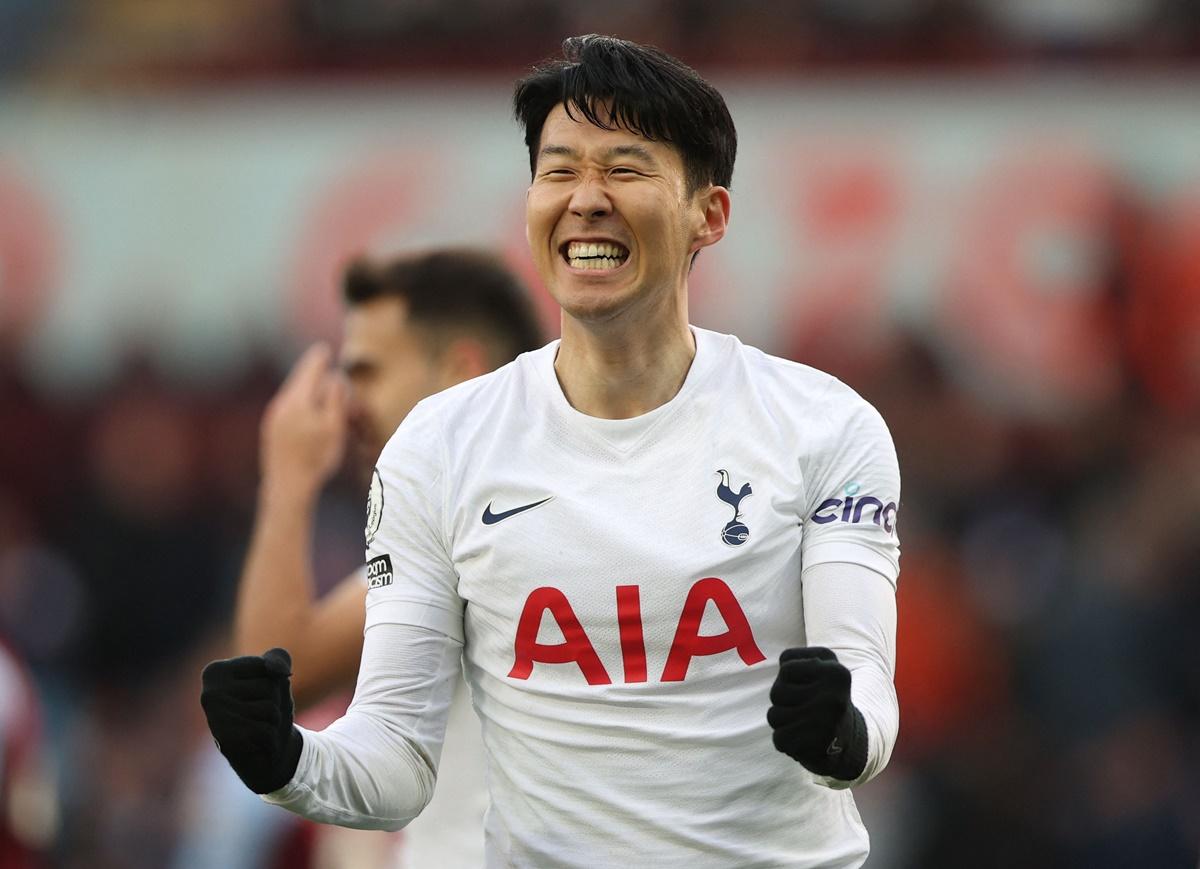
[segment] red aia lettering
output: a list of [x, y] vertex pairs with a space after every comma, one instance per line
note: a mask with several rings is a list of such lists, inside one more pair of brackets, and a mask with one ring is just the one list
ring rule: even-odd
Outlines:
[[[515, 662], [509, 674], [510, 678], [528, 679], [535, 662], [554, 663], [576, 662], [590, 685], [610, 684], [611, 680], [563, 592], [553, 587], [540, 587], [530, 593], [519, 621], [515, 641]], [[562, 632], [566, 642], [558, 644], [543, 644], [536, 641], [543, 613], [549, 611]]]
[[[735, 649], [747, 666], [766, 660], [755, 642], [748, 620], [729, 586], [719, 578], [709, 577], [695, 583], [688, 594], [662, 676], [661, 681], [683, 681], [691, 660], [694, 656], [707, 656]], [[699, 629], [707, 604], [711, 601], [717, 607], [727, 627], [726, 632], [710, 636], [700, 636]]]
[[[722, 579], [710, 577], [698, 581], [689, 590], [661, 678], [665, 681], [684, 681], [692, 658], [735, 650], [747, 666], [766, 660], [755, 641], [748, 621], [733, 592]], [[515, 643], [515, 662], [509, 674], [510, 678], [529, 679], [535, 663], [576, 663], [590, 685], [612, 683], [587, 635], [562, 591], [552, 587], [540, 587], [530, 593], [519, 619]], [[617, 618], [625, 683], [646, 682], [647, 665], [638, 585], [625, 585], [616, 587]], [[555, 644], [538, 643], [537, 636], [544, 612], [549, 612], [562, 632], [566, 642]], [[699, 633], [706, 608], [711, 601], [725, 622], [726, 630], [716, 635], [703, 635]]]
[[647, 677], [645, 646], [640, 609], [640, 595], [638, 585], [618, 586], [616, 590], [618, 623], [620, 631], [620, 642], [626, 683], [645, 682]]

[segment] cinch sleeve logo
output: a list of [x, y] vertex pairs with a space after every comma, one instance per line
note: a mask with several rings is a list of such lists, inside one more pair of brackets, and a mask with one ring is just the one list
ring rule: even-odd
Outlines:
[[844, 488], [845, 498], [828, 498], [819, 505], [810, 518], [816, 524], [826, 524], [837, 521], [852, 524], [863, 522], [865, 513], [874, 524], [881, 526], [890, 535], [894, 530], [898, 507], [894, 501], [884, 502], [874, 496], [858, 496], [859, 487], [857, 483], [850, 483]]

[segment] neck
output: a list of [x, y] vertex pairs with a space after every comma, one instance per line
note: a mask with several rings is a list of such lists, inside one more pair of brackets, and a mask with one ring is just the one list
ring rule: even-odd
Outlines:
[[598, 324], [580, 321], [564, 313], [562, 325], [562, 337], [554, 365], [559, 382], [569, 403], [580, 412], [599, 418], [624, 419], [642, 415], [670, 401], [682, 386], [695, 354], [695, 341], [687, 323], [686, 304], [664, 323], [644, 322], [619, 322], [625, 318]]

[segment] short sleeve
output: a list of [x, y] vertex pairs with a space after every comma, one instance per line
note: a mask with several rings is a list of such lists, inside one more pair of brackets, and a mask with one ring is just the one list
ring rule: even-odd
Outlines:
[[366, 534], [366, 628], [382, 623], [410, 625], [432, 629], [463, 643], [463, 603], [457, 592], [457, 575], [450, 558], [445, 522], [444, 497], [445, 478], [443, 442], [427, 408], [418, 405], [388, 442], [373, 474], [368, 500]]
[[819, 448], [809, 455], [804, 475], [807, 501], [803, 520], [802, 557], [804, 569], [823, 563], [840, 562], [862, 565], [882, 574], [895, 586], [899, 572], [899, 545], [897, 523], [900, 498], [900, 477], [894, 444], [881, 415], [869, 404], [839, 382], [839, 413], [831, 413]]

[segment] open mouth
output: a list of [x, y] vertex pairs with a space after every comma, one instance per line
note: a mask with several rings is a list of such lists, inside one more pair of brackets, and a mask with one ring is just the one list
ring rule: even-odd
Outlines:
[[564, 260], [574, 269], [599, 271], [616, 269], [625, 263], [629, 256], [629, 250], [622, 245], [610, 241], [590, 242], [569, 241], [562, 246], [561, 251]]

